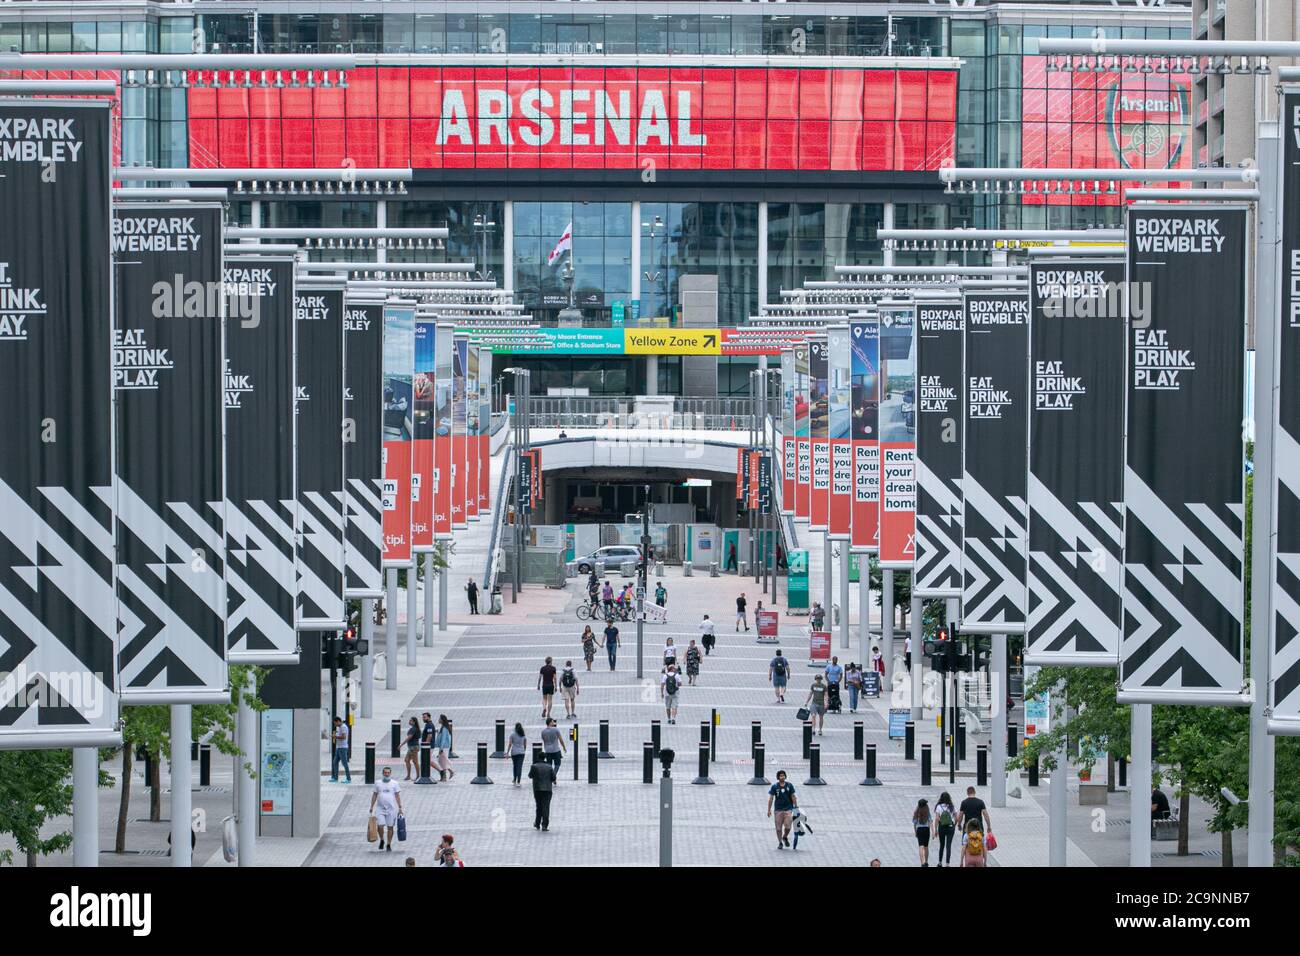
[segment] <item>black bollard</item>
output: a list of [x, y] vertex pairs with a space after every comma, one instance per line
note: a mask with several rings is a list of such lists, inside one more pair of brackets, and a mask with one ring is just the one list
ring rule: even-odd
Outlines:
[[756, 741], [753, 745], [754, 755], [753, 753], [754, 773], [753, 778], [749, 781], [749, 785], [754, 785], [769, 786], [770, 782], [764, 775], [765, 749], [765, 744], [761, 741]]
[[608, 719], [601, 719], [599, 722], [599, 750], [598, 755], [599, 759], [613, 759], [614, 755], [610, 752], [609, 745], [609, 723]]
[[207, 787], [211, 786], [211, 744], [201, 744], [199, 752], [199, 787]]
[[967, 760], [966, 735], [966, 727], [964, 722], [959, 718], [956, 726], [957, 734], [957, 749], [959, 760]]
[[654, 748], [654, 758], [658, 759], [661, 748], [662, 735], [661, 737], [662, 728], [660, 720], [656, 719], [651, 721], [651, 738]]
[[905, 724], [905, 760], [915, 760], [915, 723], [909, 720]]
[[488, 777], [488, 743], [480, 741], [477, 745], [476, 776], [471, 780], [471, 784], [484, 785], [490, 785], [494, 782]]
[[986, 745], [981, 744], [977, 746], [977, 786], [984, 787], [987, 785], [988, 773], [988, 749]]
[[420, 777], [414, 782], [419, 785], [434, 785], [436, 782], [431, 779], [431, 747], [429, 743], [422, 741], [420, 745], [419, 764]]
[[811, 743], [809, 746], [809, 778], [805, 781], [805, 785], [812, 786], [821, 786], [825, 785], [825, 781], [820, 778], [820, 743]]
[[[692, 781], [692, 785], [713, 785], [714, 782], [708, 777], [710, 754], [710, 748], [708, 740], [702, 740], [699, 744], [698, 773], [697, 777]], [[704, 728], [707, 733], [707, 726]]]
[[862, 721], [854, 721], [854, 741], [853, 745], [854, 751], [854, 761], [863, 759], [864, 749], [864, 726]]
[[391, 757], [397, 759], [401, 757], [400, 749], [402, 738], [402, 725], [400, 719], [393, 719], [391, 722]]
[[580, 758], [579, 725], [575, 722], [572, 727], [570, 736], [573, 747], [573, 779], [576, 783], [580, 778], [579, 773], [579, 769], [581, 762]]
[[1007, 750], [1006, 755], [1009, 757], [1016, 757], [1018, 753], [1018, 735], [1019, 729], [1018, 724], [1012, 722], [1008, 724], [1007, 733]]
[[754, 759], [757, 746], [761, 743], [762, 737], [761, 721], [751, 721], [751, 759]]
[[494, 734], [495, 750], [490, 756], [494, 759], [500, 759], [507, 756], [505, 752], [506, 740], [506, 721], [503, 719], [495, 719]]
[[[599, 761], [598, 744], [595, 742], [588, 742], [587, 746], [588, 766], [588, 780], [589, 784], [598, 784], [598, 771]], [[575, 752], [575, 764], [577, 761], [577, 756]]]
[[882, 784], [877, 775], [876, 765], [877, 761], [877, 748], [875, 743], [868, 743], [865, 749], [865, 776], [860, 785], [865, 786], [881, 786]]
[[197, 761], [199, 758], [199, 741], [192, 741], [190, 748], [190, 757], [191, 761]]
[[1127, 787], [1127, 759], [1120, 757], [1117, 762], [1118, 770], [1118, 785], [1121, 787]]
[[711, 734], [711, 725], [709, 721], [705, 720], [700, 722], [700, 743], [705, 744], [706, 746], [710, 744]]
[[364, 769], [365, 775], [364, 780], [367, 785], [373, 785], [376, 781], [376, 743], [368, 741], [365, 745], [365, 762]]
[[811, 721], [804, 721], [802, 731], [802, 756], [805, 760], [810, 759], [810, 749], [812, 742], [812, 725]]
[[1028, 766], [1028, 787], [1039, 787], [1039, 764], [1036, 757]]
[[927, 743], [923, 743], [921, 751], [921, 786], [931, 786], [931, 745]]
[[653, 767], [655, 756], [653, 742], [648, 741], [644, 743], [643, 752], [643, 784], [653, 784]]

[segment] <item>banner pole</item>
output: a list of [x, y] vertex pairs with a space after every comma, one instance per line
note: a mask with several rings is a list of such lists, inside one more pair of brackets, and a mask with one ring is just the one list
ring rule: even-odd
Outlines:
[[98, 786], [98, 750], [93, 747], [78, 747], [73, 749], [73, 861], [75, 867], [97, 867], [99, 852]]
[[170, 783], [171, 787], [170, 824], [172, 867], [192, 867], [191, 833], [192, 799], [192, 766], [190, 744], [192, 733], [191, 704], [172, 704], [170, 710], [171, 749], [170, 756]]
[[397, 594], [397, 569], [391, 567], [387, 572], [387, 581], [385, 605], [386, 690], [397, 690], [397, 649], [396, 616]]
[[1131, 704], [1131, 745], [1130, 796], [1130, 867], [1150, 868], [1151, 864], [1151, 841], [1150, 818], [1152, 771], [1152, 704]]
[[[435, 567], [436, 563], [434, 553], [428, 551], [424, 556], [423, 563], [424, 567], [423, 578], [423, 603], [424, 607], [423, 622], [423, 643], [426, 648], [433, 648], [434, 614], [434, 603], [433, 590], [435, 577], [440, 577], [437, 573]], [[440, 612], [440, 625], [442, 616]]]
[[[1007, 737], [1006, 687], [1007, 683], [1007, 653], [1008, 637], [1004, 634], [992, 634], [991, 639], [992, 647], [989, 686], [992, 710], [992, 730], [990, 751], [991, 791], [991, 805], [996, 808], [1006, 807], [1006, 749], [1004, 743]], [[1052, 778], [1052, 787], [1056, 786], [1056, 773]]]
[[895, 614], [894, 593], [894, 571], [890, 569], [882, 569], [882, 591], [881, 604], [882, 610], [881, 653], [885, 670], [881, 677], [882, 687], [891, 686], [892, 670]]
[[236, 777], [234, 783], [236, 789], [237, 839], [237, 860], [239, 868], [256, 866], [256, 837], [258, 830], [259, 806], [257, 799], [257, 783], [254, 776], [255, 768], [260, 767], [258, 716], [248, 701], [257, 693], [255, 676], [250, 672], [247, 686], [241, 689], [238, 706], [236, 731], [238, 745], [241, 752], [236, 759]]
[[373, 717], [374, 651], [373, 643], [374, 637], [374, 620], [375, 600], [371, 598], [362, 599], [360, 630], [360, 636], [366, 641], [368, 652], [360, 657], [360, 717], [365, 718]]

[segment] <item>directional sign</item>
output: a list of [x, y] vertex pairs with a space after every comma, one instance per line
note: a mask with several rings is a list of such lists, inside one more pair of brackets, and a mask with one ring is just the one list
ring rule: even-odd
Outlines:
[[719, 330], [643, 329], [627, 329], [624, 333], [624, 354], [687, 355], [721, 355]]

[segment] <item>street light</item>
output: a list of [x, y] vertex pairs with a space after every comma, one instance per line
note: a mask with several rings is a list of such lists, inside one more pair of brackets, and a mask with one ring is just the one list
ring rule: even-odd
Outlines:
[[[664, 232], [664, 224], [661, 216], [656, 215], [651, 222], [641, 222], [642, 228], [649, 229], [650, 247], [650, 263], [656, 263], [655, 247], [656, 231]], [[653, 272], [647, 270], [642, 274], [649, 284], [653, 284], [657, 282], [661, 273], [658, 269]], [[663, 294], [665, 306], [667, 309], [668, 295], [667, 269], [665, 262], [665, 267], [662, 273], [665, 279], [665, 285]]]
[[473, 221], [473, 228], [475, 232], [479, 236], [481, 253], [480, 257], [478, 274], [479, 278], [486, 280], [494, 280], [494, 272], [488, 268], [488, 236], [495, 231], [496, 223], [488, 220], [487, 216], [483, 214], [476, 214]]

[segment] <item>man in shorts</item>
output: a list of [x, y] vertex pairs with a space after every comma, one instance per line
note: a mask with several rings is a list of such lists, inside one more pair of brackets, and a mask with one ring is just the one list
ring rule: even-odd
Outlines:
[[778, 648], [773, 659], [769, 663], [769, 679], [774, 689], [777, 703], [784, 703], [784, 697], [789, 675], [789, 660], [782, 655], [782, 651]]
[[661, 678], [661, 694], [665, 707], [668, 724], [675, 724], [678, 707], [678, 694], [681, 684], [681, 677], [674, 664], [669, 664]]
[[790, 846], [789, 836], [793, 820], [793, 812], [797, 804], [794, 786], [787, 781], [787, 773], [783, 770], [777, 772], [775, 784], [770, 787], [767, 808], [767, 817], [772, 817], [775, 808], [775, 826], [778, 842], [778, 850]]
[[817, 674], [804, 705], [809, 709], [812, 725], [818, 736], [823, 735], [824, 723], [824, 718], [826, 711], [827, 687], [823, 680], [823, 675]]
[[560, 676], [560, 690], [564, 701], [566, 713], [566, 719], [576, 718], [576, 697], [579, 692], [578, 681], [571, 660], [566, 660], [564, 669]]
[[400, 786], [392, 777], [391, 768], [385, 767], [382, 772], [382, 779], [375, 783], [369, 812], [376, 818], [380, 834], [378, 849], [391, 852], [397, 818], [403, 813], [400, 795]]

